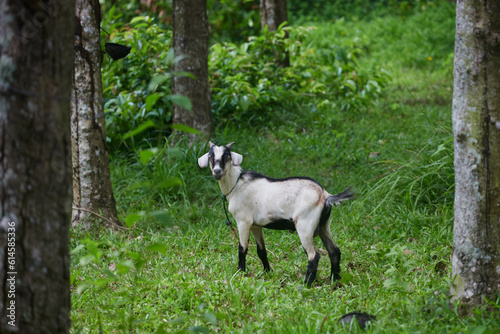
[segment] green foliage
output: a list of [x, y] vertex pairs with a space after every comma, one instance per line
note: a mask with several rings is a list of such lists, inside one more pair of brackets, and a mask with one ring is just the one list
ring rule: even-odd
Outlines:
[[207, 0], [207, 10], [212, 40], [220, 42], [224, 41], [229, 42], [240, 42], [248, 38], [248, 36], [254, 36], [258, 34], [260, 30], [260, 25], [259, 0]]
[[[274, 116], [281, 116], [280, 111], [294, 108], [298, 105], [311, 109], [351, 111], [359, 111], [370, 105], [379, 97], [391, 77], [382, 69], [368, 71], [357, 67], [357, 57], [362, 51], [354, 42], [350, 45], [339, 45], [328, 43], [315, 43], [309, 39], [309, 35], [314, 33], [314, 27], [281, 28], [276, 32], [263, 31], [259, 36], [250, 37], [248, 42], [237, 45], [229, 43], [213, 45], [210, 59], [213, 114], [218, 124], [224, 124], [230, 120], [242, 125], [269, 121]], [[276, 54], [280, 54], [283, 47], [289, 52], [291, 59], [291, 66], [286, 68], [275, 66]], [[285, 31], [289, 32], [290, 38], [285, 38]]]
[[[131, 215], [132, 222], [137, 227], [146, 227], [152, 231], [165, 228], [171, 222], [158, 219], [162, 217], [155, 216], [158, 210], [166, 210], [171, 218], [189, 213], [194, 223], [205, 210], [189, 205], [191, 200], [208, 193], [218, 194], [214, 185], [206, 183], [206, 177], [199, 174], [197, 169], [193, 168], [193, 162], [204, 153], [203, 148], [195, 145], [190, 149], [183, 147], [182, 142], [173, 148], [167, 140], [160, 148], [154, 147], [142, 150], [135, 155], [115, 161], [115, 167], [112, 171], [113, 187], [118, 207], [124, 208], [128, 220]], [[151, 215], [157, 219], [152, 221]]]
[[[207, 8], [208, 20], [211, 40], [219, 42], [224, 41], [240, 42], [250, 36], [258, 34], [260, 27], [259, 0], [207, 0]], [[137, 16], [151, 16], [154, 23], [162, 29], [171, 29], [172, 23], [172, 0], [117, 0], [109, 1], [101, 0], [101, 5], [103, 16], [103, 20], [108, 24], [110, 23], [108, 13], [114, 10], [113, 7], [120, 8], [120, 14], [111, 22], [125, 24]]]
[[424, 0], [304, 0], [287, 0], [288, 8], [292, 22], [296, 20], [300, 21], [307, 20], [314, 20], [331, 21], [339, 19], [343, 17], [356, 20], [361, 19], [372, 19], [378, 16], [386, 16], [388, 13], [399, 16], [410, 16], [419, 10], [438, 5], [445, 4], [451, 7], [451, 1], [447, 0], [436, 0], [432, 1]]
[[[104, 95], [108, 144], [111, 151], [115, 151], [123, 144], [132, 149], [144, 146], [145, 141], [157, 142], [172, 132], [168, 125], [172, 116], [172, 103], [186, 104], [176, 96], [171, 95], [170, 78], [172, 74], [171, 69], [174, 59], [173, 54], [170, 49], [171, 39], [171, 32], [160, 29], [158, 25], [154, 24], [152, 17], [140, 16], [132, 19], [129, 24], [120, 28], [111, 24], [109, 41], [129, 46], [133, 49], [130, 54], [122, 60], [105, 62], [103, 74]], [[108, 14], [108, 22], [116, 22], [115, 7]]]
[[[362, 45], [358, 40], [345, 43], [339, 39], [336, 44], [311, 39], [314, 28], [286, 28], [282, 27], [276, 32], [263, 31], [257, 36], [249, 37], [249, 41], [239, 45], [228, 43], [212, 45], [209, 57], [213, 113], [216, 125], [224, 126], [230, 120], [241, 126], [248, 124], [262, 124], [271, 120], [281, 123], [282, 115], [298, 107], [329, 112], [333, 110], [358, 112], [373, 104], [381, 94], [391, 78], [384, 69], [375, 66], [370, 69], [359, 68], [357, 60], [363, 54]], [[147, 147], [148, 143], [160, 143], [163, 138], [171, 133], [172, 102], [189, 110], [192, 104], [185, 97], [171, 95], [171, 75], [190, 75], [183, 73], [172, 73], [171, 68], [175, 59], [169, 47], [171, 34], [159, 29], [150, 17], [142, 16], [132, 19], [129, 25], [121, 29], [111, 24], [110, 41], [132, 46], [131, 54], [121, 61], [111, 63], [103, 75], [105, 90], [105, 107], [109, 147], [113, 152], [125, 144], [128, 149], [138, 149]], [[290, 53], [291, 67], [283, 68], [275, 65], [276, 54], [281, 54], [283, 49]], [[108, 22], [116, 22], [114, 7], [108, 14]], [[290, 38], [285, 38], [286, 32], [290, 33]]]
[[[380, 161], [379, 163], [384, 164], [387, 171], [384, 175], [373, 187], [372, 193], [378, 194], [385, 194], [383, 198], [379, 199], [380, 203], [374, 210], [388, 204], [387, 201], [403, 202], [407, 206], [414, 210], [424, 207], [435, 205], [452, 205], [454, 197], [454, 178], [453, 155], [453, 138], [451, 137], [440, 144], [441, 138], [431, 141], [425, 146], [417, 152], [411, 160], [403, 162], [387, 161]], [[452, 129], [445, 129], [449, 134]], [[437, 146], [436, 150], [430, 149]]]

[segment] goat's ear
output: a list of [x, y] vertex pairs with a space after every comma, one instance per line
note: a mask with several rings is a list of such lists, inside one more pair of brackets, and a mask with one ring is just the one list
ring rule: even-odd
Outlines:
[[198, 163], [201, 168], [204, 168], [208, 166], [208, 159], [209, 153], [204, 154], [202, 157], [201, 156], [198, 160]]
[[239, 166], [241, 164], [243, 156], [235, 152], [231, 152], [231, 155], [232, 165], [237, 166]]

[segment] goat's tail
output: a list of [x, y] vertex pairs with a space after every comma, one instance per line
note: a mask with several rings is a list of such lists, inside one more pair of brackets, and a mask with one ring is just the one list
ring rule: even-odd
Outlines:
[[351, 187], [348, 188], [339, 194], [333, 195], [328, 196], [325, 201], [325, 206], [327, 207], [331, 207], [335, 205], [340, 205], [341, 202], [355, 198], [355, 194], [354, 193], [351, 189]]

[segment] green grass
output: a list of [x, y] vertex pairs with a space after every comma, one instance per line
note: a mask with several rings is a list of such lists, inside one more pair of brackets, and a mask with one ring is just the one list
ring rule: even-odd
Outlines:
[[[234, 150], [243, 155], [243, 167], [275, 177], [302, 175], [315, 178], [330, 192], [340, 192], [350, 185], [355, 187], [359, 198], [332, 210], [331, 225], [333, 238], [342, 251], [342, 282], [334, 285], [327, 278], [330, 271], [328, 257], [323, 254], [319, 267], [318, 278], [310, 290], [302, 282], [308, 262], [296, 234], [266, 229], [265, 235], [272, 272], [264, 273], [257, 257], [255, 243], [251, 239], [246, 273], [237, 271], [237, 238], [226, 225], [218, 185], [206, 170], [199, 169], [196, 161], [208, 148], [203, 142], [189, 148], [181, 142], [172, 148], [167, 142], [146, 164], [137, 156], [115, 157], [112, 164], [112, 175], [116, 199], [122, 219], [135, 213], [144, 213], [132, 229], [115, 233], [104, 231], [97, 237], [75, 229], [71, 238], [72, 310], [72, 333], [167, 333], [171, 332], [316, 333], [351, 332], [337, 323], [342, 314], [356, 310], [375, 315], [377, 320], [367, 333], [494, 333], [500, 330], [500, 319], [478, 309], [472, 317], [460, 318], [446, 302], [450, 283], [453, 221], [453, 155], [451, 137], [451, 102], [453, 35], [453, 14], [447, 5], [433, 10], [424, 10], [404, 19], [388, 16], [370, 21], [344, 21], [320, 24], [309, 42], [312, 49], [325, 45], [358, 45], [361, 50], [358, 61], [363, 68], [385, 67], [394, 78], [383, 97], [369, 108], [348, 112], [331, 111], [327, 113], [299, 106], [288, 112], [281, 122], [272, 122], [260, 128], [242, 128], [230, 123], [219, 127], [214, 141], [223, 144], [236, 140]], [[146, 213], [162, 209], [169, 211], [170, 224], [152, 218]], [[317, 249], [323, 250], [320, 240], [316, 240]], [[493, 307], [500, 308], [498, 299]], [[354, 333], [363, 331], [352, 327]]]

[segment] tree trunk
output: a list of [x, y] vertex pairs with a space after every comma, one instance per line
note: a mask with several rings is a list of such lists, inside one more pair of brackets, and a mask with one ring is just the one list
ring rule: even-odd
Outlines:
[[71, 76], [73, 66], [74, 6], [73, 1], [34, 1], [0, 0], [0, 333], [68, 333], [70, 328], [69, 249], [69, 228], [71, 208], [71, 185], [70, 110]]
[[[192, 112], [178, 105], [173, 104], [173, 123], [187, 125], [200, 131], [208, 137], [212, 134], [213, 130], [211, 107], [211, 99], [208, 78], [208, 46], [209, 38], [208, 21], [206, 9], [206, 0], [173, 0], [173, 46], [175, 57], [181, 59], [174, 64], [174, 72], [190, 72], [195, 78], [184, 76], [174, 75], [172, 82], [172, 94], [179, 94], [188, 97], [192, 104]], [[191, 144], [194, 139], [194, 135], [190, 133], [189, 138]]]
[[457, 21], [454, 69], [453, 122], [454, 133], [456, 193], [452, 269], [451, 301], [461, 301], [460, 312], [465, 313], [484, 302], [484, 298], [495, 299], [495, 294], [500, 293], [500, 70], [500, 1], [461, 0], [457, 2]]
[[[262, 30], [265, 26], [268, 26], [269, 31], [277, 31], [277, 30], [281, 24], [288, 21], [287, 10], [287, 4], [286, 0], [260, 0], [260, 8], [261, 26]], [[276, 64], [282, 67], [286, 67], [290, 66], [289, 53], [282, 48], [280, 49], [282, 50], [276, 51]], [[288, 33], [286, 33], [286, 37], [288, 38]]]
[[102, 54], [100, 40], [100, 5], [98, 0], [76, 0], [76, 13], [75, 22], [76, 26], [74, 43], [75, 57], [71, 111], [72, 154], [73, 160], [73, 211], [72, 226], [81, 226], [88, 230], [100, 227], [95, 221], [100, 221], [108, 228], [121, 224], [118, 219], [115, 200], [110, 179], [109, 157], [106, 144], [105, 119], [103, 108], [103, 95], [101, 69], [102, 61]]

